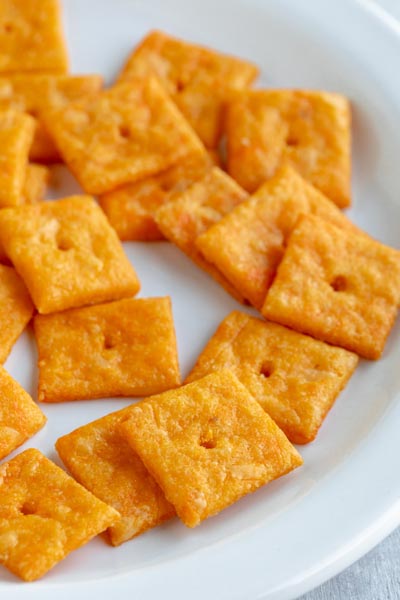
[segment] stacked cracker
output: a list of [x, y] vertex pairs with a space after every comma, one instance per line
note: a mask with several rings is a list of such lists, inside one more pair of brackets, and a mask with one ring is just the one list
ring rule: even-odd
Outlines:
[[[332, 404], [355, 370], [359, 356], [379, 358], [400, 302], [400, 253], [375, 241], [350, 222], [340, 209], [350, 205], [350, 109], [345, 97], [327, 92], [247, 89], [259, 72], [253, 64], [154, 31], [132, 53], [115, 85], [102, 92], [100, 76], [69, 76], [56, 0], [6, 0], [0, 14], [0, 127], [4, 180], [0, 197], [0, 242], [12, 267], [0, 266], [0, 289], [6, 309], [1, 313], [0, 356], [4, 362], [14, 342], [33, 315], [39, 358], [39, 401], [51, 403], [108, 397], [155, 395], [61, 436], [55, 447], [74, 480], [36, 450], [27, 450], [0, 467], [0, 562], [25, 580], [37, 579], [68, 554], [105, 529], [112, 545], [118, 545], [177, 515], [191, 528], [259, 487], [303, 464], [293, 444], [312, 442]], [[117, 238], [124, 240], [170, 240], [237, 299], [258, 309], [269, 322], [236, 310], [226, 317], [210, 340], [182, 387], [170, 298], [133, 299], [141, 285]], [[2, 368], [0, 378], [0, 459], [11, 452], [44, 425], [45, 416], [24, 390]], [[29, 158], [46, 164], [62, 159], [77, 178], [86, 194], [97, 194], [103, 211], [89, 195], [76, 196], [42, 203], [46, 168], [28, 163]], [[226, 157], [220, 152], [225, 137]]]

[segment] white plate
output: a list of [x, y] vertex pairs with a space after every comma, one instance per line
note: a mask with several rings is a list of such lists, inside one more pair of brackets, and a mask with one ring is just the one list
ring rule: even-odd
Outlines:
[[[98, 538], [66, 559], [39, 582], [22, 585], [4, 569], [0, 569], [0, 597], [6, 599], [50, 600], [65, 598], [120, 598], [182, 600], [243, 600], [293, 598], [330, 577], [366, 552], [400, 522], [400, 405], [399, 398], [400, 330], [398, 324], [389, 340], [383, 358], [377, 363], [363, 362], [330, 413], [315, 443], [301, 449], [305, 462], [304, 467], [252, 495], [192, 531], [175, 520], [114, 550]], [[149, 29], [157, 27], [186, 38], [255, 60], [261, 66], [265, 85], [322, 88], [343, 92], [352, 99], [354, 110], [354, 207], [351, 212], [356, 222], [380, 239], [392, 245], [399, 244], [400, 188], [398, 123], [400, 119], [399, 26], [367, 0], [275, 0], [64, 0], [67, 34], [74, 72], [102, 72], [110, 82], [130, 49]], [[143, 285], [141, 296], [172, 295], [182, 370], [185, 375], [204, 344], [222, 318], [238, 305], [171, 245], [161, 244], [125, 244], [126, 251], [137, 269]], [[57, 437], [80, 425], [126, 405], [129, 400], [102, 400], [43, 407], [49, 418], [47, 427], [25, 446], [35, 446], [57, 461], [53, 447]], [[5, 366], [35, 397], [36, 389], [35, 350], [31, 332], [22, 336]], [[56, 195], [68, 194], [80, 188], [68, 177]]]

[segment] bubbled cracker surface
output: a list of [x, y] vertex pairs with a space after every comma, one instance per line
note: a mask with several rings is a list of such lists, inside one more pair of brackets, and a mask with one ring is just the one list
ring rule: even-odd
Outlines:
[[258, 68], [250, 62], [174, 38], [160, 31], [154, 31], [145, 37], [129, 58], [120, 75], [119, 80], [125, 81], [135, 77], [145, 77], [153, 74], [160, 80], [165, 88], [206, 146], [212, 148], [216, 146], [221, 135], [224, 102], [231, 98], [235, 90], [246, 88], [254, 80], [258, 73]]
[[196, 240], [196, 245], [208, 261], [213, 264], [248, 301], [260, 310], [284, 253], [287, 240], [300, 215], [305, 214], [315, 214], [341, 227], [356, 231], [357, 229], [337, 207], [334, 203], [309, 184], [295, 171], [290, 167], [281, 167], [273, 177], [262, 185], [248, 200], [235, 208]]
[[198, 525], [202, 520], [219, 512], [246, 494], [252, 492], [269, 481], [287, 473], [302, 463], [301, 458], [284, 435], [231, 372], [218, 372], [186, 386], [151, 398], [132, 407], [130, 418], [120, 426], [123, 434], [142, 459], [145, 465], [157, 481], [185, 524], [190, 527]]
[[0, 215], [0, 239], [6, 251], [26, 285], [39, 312], [44, 313], [55, 312], [69, 308], [135, 295], [139, 288], [139, 282], [133, 268], [128, 260], [116, 235], [103, 213], [92, 198], [85, 196], [73, 196], [53, 202], [45, 202], [2, 211]]
[[331, 346], [273, 323], [262, 321], [235, 310], [222, 322], [200, 355], [186, 382], [192, 382], [221, 369], [230, 369], [293, 443], [308, 443], [314, 439], [326, 415], [339, 393], [343, 389], [358, 363], [358, 356], [343, 349]]
[[174, 508], [167, 501], [163, 493], [138, 456], [131, 448], [119, 432], [119, 424], [130, 416], [130, 406], [90, 423], [60, 438], [56, 444], [57, 451], [74, 478], [101, 500], [114, 507], [121, 515], [121, 519], [107, 530], [112, 545], [118, 545], [171, 518], [175, 513]]
[[228, 107], [226, 120], [228, 172], [246, 189], [252, 192], [267, 179], [273, 176], [278, 167], [284, 164], [289, 164], [299, 171], [301, 175], [342, 208], [350, 205], [351, 137], [351, 120], [349, 103], [345, 97], [338, 94], [317, 91], [297, 90], [254, 90], [239, 94]]
[[47, 111], [61, 108], [69, 103], [100, 91], [102, 84], [102, 77], [98, 75], [70, 76], [64, 75], [55, 75], [41, 73], [17, 74], [0, 77], [0, 108], [11, 109], [27, 112], [36, 119], [36, 128], [32, 145], [30, 149], [30, 159], [36, 161], [53, 162], [60, 159], [59, 154], [43, 123], [42, 116]]
[[39, 408], [21, 386], [0, 366], [0, 459], [2, 459], [22, 444], [44, 426], [47, 419]]
[[23, 71], [29, 72], [44, 71], [59, 73], [64, 73], [67, 69], [67, 58], [60, 18], [60, 8], [58, 0], [2, 0], [0, 7], [0, 73], [18, 72]]
[[92, 194], [100, 194], [108, 192], [126, 183], [132, 182], [157, 173], [168, 168], [187, 156], [202, 150], [202, 144], [157, 80], [152, 77], [119, 84], [97, 95], [71, 103], [62, 109], [44, 115], [46, 125], [68, 167], [74, 174], [85, 191]]
[[47, 402], [54, 402], [115, 396], [137, 396], [154, 394], [177, 386], [181, 383], [170, 298], [150, 298], [145, 299], [128, 299], [79, 309], [75, 309], [52, 315], [40, 315], [35, 318], [34, 325], [39, 357], [39, 400]]
[[200, 180], [156, 211], [155, 220], [165, 237], [175, 244], [198, 265], [213, 276], [229, 293], [241, 301], [242, 297], [216, 268], [203, 257], [196, 246], [196, 238], [240, 203], [247, 199], [248, 194], [227, 175], [217, 167], [215, 167]]
[[9, 462], [0, 465], [0, 562], [16, 575], [27, 581], [32, 581], [41, 577], [51, 568], [70, 553], [119, 520], [119, 514], [87, 491], [53, 463], [43, 456], [38, 450], [31, 449], [25, 451]]
[[381, 355], [388, 335], [396, 317], [400, 299], [400, 252], [365, 236], [342, 230], [316, 217], [303, 217], [289, 239], [288, 246], [273, 284], [268, 293], [262, 312], [268, 318], [328, 342], [348, 349], [366, 358], [377, 359]]

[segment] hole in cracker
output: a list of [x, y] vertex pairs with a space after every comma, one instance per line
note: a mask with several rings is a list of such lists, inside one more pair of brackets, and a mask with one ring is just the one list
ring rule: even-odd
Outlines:
[[25, 516], [36, 514], [36, 510], [34, 508], [30, 503], [26, 502], [21, 506], [20, 511], [20, 513], [24, 515]]
[[10, 33], [14, 31], [14, 26], [10, 23], [6, 23], [4, 26], [4, 30], [6, 33]]
[[104, 349], [108, 350], [114, 348], [116, 345], [115, 341], [110, 337], [109, 336], [105, 336], [104, 341]]
[[341, 275], [337, 275], [331, 282], [330, 285], [333, 290], [337, 292], [341, 292], [346, 290], [347, 288], [347, 278]]
[[295, 147], [299, 145], [299, 141], [298, 137], [293, 134], [289, 134], [286, 140], [286, 143], [288, 146]]
[[38, 111], [34, 109], [31, 109], [26, 111], [28, 115], [29, 115], [35, 118], [38, 118], [39, 114], [38, 116]]
[[73, 247], [71, 243], [67, 240], [63, 238], [59, 238], [58, 240], [57, 238], [57, 248], [61, 251], [67, 251], [71, 249]]
[[130, 136], [130, 130], [127, 126], [123, 125], [122, 124], [119, 128], [119, 132], [120, 136], [124, 139], [128, 139]]
[[178, 80], [176, 84], [176, 91], [178, 92], [182, 92], [184, 90], [185, 86], [183, 82], [179, 80]]
[[207, 449], [212, 449], [216, 448], [216, 443], [214, 440], [206, 439], [204, 440], [200, 440], [199, 445], [204, 448]]
[[260, 370], [260, 374], [266, 378], [269, 378], [272, 374], [274, 370], [273, 364], [269, 361], [263, 363]]

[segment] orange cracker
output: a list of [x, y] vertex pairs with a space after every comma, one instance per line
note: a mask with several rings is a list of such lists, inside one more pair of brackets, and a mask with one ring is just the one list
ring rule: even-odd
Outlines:
[[44, 199], [49, 178], [49, 169], [45, 166], [34, 164], [28, 164], [26, 170], [26, 174], [22, 192], [23, 204], [34, 204]]
[[175, 334], [170, 299], [166, 298], [129, 299], [83, 308], [74, 309], [51, 315], [40, 315], [35, 318], [34, 325], [39, 357], [39, 401], [54, 402], [115, 396], [139, 396], [157, 393], [180, 385], [180, 377]]
[[0, 6], [0, 73], [45, 71], [57, 73], [63, 73], [67, 71], [68, 65], [66, 50], [62, 31], [60, 9], [58, 0], [2, 0]]
[[310, 213], [321, 217], [341, 227], [356, 231], [356, 228], [340, 210], [337, 206], [306, 181], [290, 167], [281, 167], [269, 181], [265, 182], [249, 200], [239, 205], [209, 229], [196, 240], [196, 245], [206, 259], [213, 264], [248, 301], [258, 309], [262, 307], [269, 287], [272, 282], [285, 250], [286, 242], [300, 215]]
[[202, 178], [212, 166], [212, 159], [204, 152], [189, 156], [177, 165], [158, 175], [133, 183], [124, 186], [100, 197], [99, 201], [110, 223], [114, 228], [121, 240], [128, 240], [151, 241], [160, 240], [164, 238], [154, 219], [154, 215], [158, 208], [172, 199], [177, 194], [183, 191], [196, 181]]
[[133, 296], [139, 289], [140, 285], [134, 270], [126, 257], [115, 232], [109, 224], [104, 214], [93, 198], [85, 196], [73, 196], [52, 202], [45, 202], [0, 210], [0, 241], [25, 283], [39, 312], [44, 313], [56, 312], [70, 308]]
[[5, 370], [3, 367], [0, 367], [0, 460], [21, 445], [43, 427], [47, 420], [45, 416], [29, 395]]
[[117, 522], [120, 517], [118, 512], [98, 499], [37, 450], [29, 449], [10, 461], [0, 465], [0, 562], [14, 574], [26, 581], [32, 581], [41, 577], [70, 553], [88, 542], [92, 538]]
[[132, 182], [157, 173], [170, 167], [192, 153], [204, 151], [202, 144], [160, 84], [156, 79], [148, 78], [120, 84], [98, 94], [72, 103], [61, 109], [44, 115], [45, 124], [53, 138], [63, 158], [82, 186], [87, 193], [100, 194], [108, 192], [126, 183]]
[[86, 425], [58, 439], [56, 445], [57, 452], [75, 479], [100, 499], [115, 508], [121, 515], [121, 519], [107, 531], [111, 544], [116, 546], [160, 524], [175, 515], [174, 510], [153, 478], [146, 469], [138, 455], [132, 450], [119, 431], [119, 424], [130, 415], [130, 407], [108, 415]]
[[233, 374], [224, 370], [175, 390], [151, 398], [132, 407], [129, 418], [119, 427], [128, 442], [139, 455], [164, 492], [168, 500], [174, 505], [178, 515], [187, 526], [194, 527], [208, 517], [216, 514], [246, 494], [254, 491], [268, 482], [287, 473], [302, 464], [302, 459], [281, 431]]
[[235, 310], [223, 321], [200, 355], [194, 368], [185, 381], [192, 382], [221, 369], [230, 369], [293, 443], [304, 444], [314, 439], [327, 413], [352, 374], [358, 362], [357, 355], [341, 348], [334, 347], [276, 324], [259, 320]]
[[100, 75], [51, 75], [44, 73], [23, 73], [0, 78], [0, 107], [6, 109], [13, 109], [27, 112], [36, 119], [36, 129], [30, 153], [30, 159], [34, 161], [49, 162], [58, 161], [60, 157], [54, 143], [47, 132], [43, 124], [42, 115], [50, 110], [58, 109], [85, 96], [99, 92], [104, 81]]
[[10, 110], [10, 111], [0, 111], [0, 208], [17, 205], [23, 203], [23, 198], [22, 194], [27, 172], [29, 150], [32, 143], [35, 125], [35, 121], [32, 117]]
[[247, 193], [242, 189], [226, 174], [217, 167], [213, 167], [205, 176], [171, 201], [163, 206], [156, 212], [155, 219], [158, 226], [166, 238], [175, 244], [199, 266], [214, 277], [228, 292], [241, 301], [244, 300], [224, 276], [209, 262], [204, 258], [196, 246], [196, 238], [248, 197]]
[[387, 337], [395, 320], [400, 300], [400, 252], [363, 235], [341, 229], [317, 217], [308, 216], [302, 218], [290, 237], [285, 255], [278, 269], [277, 275], [268, 293], [262, 312], [267, 318], [330, 343], [346, 348], [366, 358], [375, 359], [380, 357]]
[[134, 77], [145, 77], [152, 73], [159, 79], [207, 147], [213, 148], [217, 145], [221, 132], [222, 115], [224, 102], [231, 98], [233, 91], [245, 88], [258, 76], [258, 68], [251, 63], [204, 47], [174, 38], [160, 31], [152, 31], [145, 37], [129, 58], [120, 76], [120, 81], [130, 80]]
[[4, 363], [10, 352], [14, 344], [30, 320], [34, 311], [34, 307], [27, 290], [22, 280], [13, 268], [5, 265], [0, 265], [0, 364]]
[[229, 105], [226, 117], [227, 151], [227, 163], [228, 171], [246, 190], [253, 192], [267, 179], [273, 176], [279, 166], [288, 163], [298, 170], [303, 177], [309, 181], [341, 208], [350, 205], [351, 139], [351, 118], [349, 102], [344, 96], [327, 92], [300, 90], [254, 90], [240, 93]]

